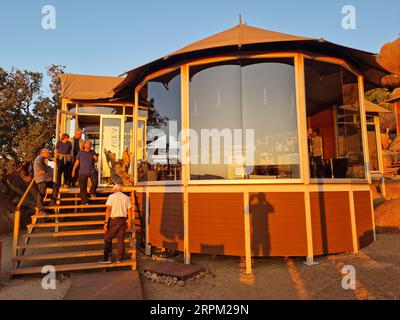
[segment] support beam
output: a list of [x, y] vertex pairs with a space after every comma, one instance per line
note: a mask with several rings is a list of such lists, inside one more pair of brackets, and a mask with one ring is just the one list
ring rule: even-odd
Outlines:
[[371, 212], [372, 218], [371, 216], [372, 221], [373, 233], [374, 241], [376, 241], [376, 237], [375, 220], [374, 207], [373, 203], [373, 199], [372, 190], [370, 190], [370, 198]]
[[354, 194], [352, 190], [351, 190], [348, 192], [349, 196], [350, 215], [351, 223], [352, 237], [353, 247], [353, 251], [354, 253], [358, 253], [359, 249], [357, 232], [356, 223], [355, 213]]
[[244, 214], [245, 236], [245, 261], [246, 269], [245, 273], [248, 274], [252, 274], [251, 255], [251, 235], [250, 222], [249, 201], [249, 195], [248, 191], [243, 193], [244, 197]]
[[181, 159], [182, 167], [181, 171], [182, 177], [181, 177], [183, 184], [183, 204], [184, 226], [184, 264], [190, 264], [189, 232], [189, 206], [188, 185], [190, 177], [189, 166], [189, 160], [190, 162], [189, 153], [189, 96], [189, 68], [187, 64], [181, 66], [181, 117], [182, 121], [181, 128]]
[[311, 213], [310, 196], [310, 192], [305, 190], [304, 195], [306, 222], [306, 228], [307, 250], [307, 255], [305, 263], [310, 266], [317, 264], [318, 263], [314, 262], [313, 247], [312, 226]]
[[150, 212], [150, 208], [149, 193], [147, 190], [145, 193], [145, 222], [146, 220], [145, 227], [145, 253], [148, 255], [152, 254], [151, 253], [151, 247], [149, 243], [149, 226]]

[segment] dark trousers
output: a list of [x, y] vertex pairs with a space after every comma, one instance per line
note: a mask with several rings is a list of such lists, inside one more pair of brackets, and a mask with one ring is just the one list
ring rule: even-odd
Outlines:
[[[79, 178], [79, 172], [80, 166], [78, 165], [75, 171], [75, 173], [74, 177], [71, 177], [71, 185], [73, 188], [76, 184]], [[72, 172], [72, 169], [71, 170]]]
[[313, 156], [312, 159], [312, 178], [323, 178], [324, 176], [324, 169], [323, 165], [322, 158], [321, 156]]
[[88, 202], [87, 186], [88, 178], [91, 181], [90, 194], [94, 194], [96, 191], [98, 183], [98, 179], [97, 172], [93, 172], [95, 173], [87, 174], [79, 174], [79, 182], [80, 188], [81, 202], [84, 204]]
[[71, 181], [72, 162], [65, 162], [62, 160], [58, 160], [57, 163], [57, 183], [61, 185], [61, 179], [63, 175], [64, 177], [64, 184], [66, 184], [70, 187]]
[[53, 204], [57, 199], [59, 191], [59, 184], [55, 183], [52, 181], [45, 181], [37, 184], [36, 183], [38, 191], [36, 201], [36, 205], [40, 210], [43, 209], [43, 200], [46, 194], [47, 187], [48, 188], [54, 189], [53, 190], [51, 198]]
[[125, 247], [124, 240], [127, 227], [126, 218], [111, 218], [108, 222], [107, 232], [106, 232], [104, 240], [105, 241], [104, 258], [106, 260], [108, 260], [112, 252], [112, 242], [113, 238], [117, 238], [118, 242], [117, 243], [117, 260], [122, 261], [124, 257], [125, 251]]

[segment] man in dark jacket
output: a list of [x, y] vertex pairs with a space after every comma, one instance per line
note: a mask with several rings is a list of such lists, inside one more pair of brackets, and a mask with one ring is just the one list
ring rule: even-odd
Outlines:
[[80, 187], [81, 203], [86, 205], [88, 203], [87, 184], [89, 178], [91, 182], [90, 193], [92, 198], [94, 198], [98, 183], [98, 177], [96, 169], [95, 164], [98, 160], [98, 155], [91, 149], [93, 144], [89, 141], [84, 142], [84, 149], [78, 152], [72, 172], [72, 177], [76, 176], [76, 170], [78, 166], [80, 167], [79, 172], [79, 183]]
[[59, 189], [59, 185], [53, 182], [53, 176], [52, 178], [53, 169], [48, 166], [47, 162], [50, 156], [50, 152], [49, 149], [44, 148], [36, 158], [33, 165], [34, 174], [34, 178], [36, 185], [38, 189], [37, 202], [37, 206], [41, 211], [43, 208], [43, 198], [45, 197], [47, 188], [53, 189], [51, 200], [51, 205], [55, 205], [58, 195]]

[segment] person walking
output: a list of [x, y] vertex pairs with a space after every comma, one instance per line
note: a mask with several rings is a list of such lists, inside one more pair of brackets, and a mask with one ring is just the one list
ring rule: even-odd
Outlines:
[[47, 187], [53, 189], [51, 200], [51, 204], [52, 206], [56, 205], [56, 201], [58, 196], [59, 189], [59, 185], [53, 182], [53, 178], [52, 175], [53, 169], [48, 166], [47, 162], [50, 156], [50, 152], [48, 148], [44, 148], [36, 158], [33, 165], [34, 177], [35, 182], [38, 190], [36, 201], [36, 205], [39, 210], [43, 210], [43, 200], [46, 194]]
[[71, 184], [71, 173], [73, 162], [73, 155], [71, 154], [72, 146], [71, 142], [69, 140], [69, 135], [65, 133], [61, 136], [61, 140], [57, 142], [55, 149], [54, 157], [57, 168], [57, 175], [56, 180], [57, 184], [61, 186], [62, 177], [64, 177], [64, 185], [70, 188]]
[[111, 263], [112, 243], [113, 238], [117, 238], [117, 258], [115, 263], [119, 263], [123, 260], [125, 252], [125, 244], [124, 242], [126, 230], [132, 230], [132, 206], [130, 198], [122, 192], [122, 185], [116, 184], [113, 189], [113, 193], [108, 198], [106, 204], [107, 207], [105, 217], [104, 229], [105, 235], [104, 239], [105, 245], [103, 259], [99, 260], [99, 263], [106, 264]]
[[76, 171], [78, 166], [80, 167], [79, 172], [79, 181], [81, 201], [82, 205], [88, 205], [88, 197], [87, 188], [88, 178], [91, 181], [90, 192], [91, 197], [94, 198], [98, 183], [97, 171], [94, 164], [98, 161], [98, 157], [96, 153], [91, 149], [93, 144], [89, 141], [84, 142], [84, 149], [78, 152], [74, 165], [72, 172], [72, 177], [76, 177]]
[[[84, 141], [82, 138], [82, 129], [79, 129], [75, 130], [74, 136], [69, 139], [70, 142], [72, 146], [71, 152], [72, 158], [73, 156], [73, 161], [75, 160], [77, 155], [79, 151], [84, 149], [83, 148]], [[75, 186], [78, 180], [79, 172], [79, 165], [76, 169], [76, 173], [75, 177], [71, 177], [71, 186]]]

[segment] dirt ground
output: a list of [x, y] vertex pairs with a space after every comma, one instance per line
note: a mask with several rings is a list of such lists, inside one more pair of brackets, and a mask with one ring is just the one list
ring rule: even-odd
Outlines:
[[[386, 201], [380, 199], [380, 195], [373, 190], [375, 207], [377, 234], [377, 241], [373, 243], [356, 254], [351, 253], [316, 257], [317, 266], [306, 266], [301, 258], [253, 258], [253, 276], [244, 275], [244, 265], [240, 264], [239, 257], [200, 255], [191, 255], [191, 262], [202, 267], [207, 271], [207, 275], [183, 287], [168, 287], [163, 284], [155, 283], [144, 277], [141, 267], [141, 261], [151, 258], [138, 253], [138, 269], [141, 280], [144, 299], [191, 299], [195, 300], [210, 299], [327, 299], [396, 299], [400, 299], [400, 179], [391, 181], [388, 188], [392, 200]], [[63, 299], [71, 284], [71, 277], [67, 275], [58, 275], [56, 290], [43, 290], [41, 284], [42, 278], [38, 276], [30, 276], [14, 278], [8, 281], [4, 273], [11, 268], [11, 250], [12, 234], [0, 234], [0, 238], [3, 242], [3, 253], [0, 277], [0, 300], [9, 299]], [[342, 288], [342, 268], [349, 265], [354, 266], [356, 274], [356, 288], [346, 290]], [[183, 259], [179, 256], [173, 259], [178, 261]]]
[[[377, 234], [377, 241], [357, 254], [341, 254], [315, 258], [318, 264], [314, 266], [306, 266], [301, 258], [258, 258], [253, 260], [253, 276], [245, 276], [238, 258], [232, 257], [214, 257], [207, 255], [192, 255], [192, 263], [202, 266], [209, 273], [203, 278], [198, 279], [184, 287], [168, 287], [162, 284], [154, 283], [144, 277], [140, 269], [141, 259], [150, 259], [139, 254], [139, 270], [142, 283], [144, 299], [274, 299], [400, 299], [400, 233]], [[3, 272], [10, 268], [9, 250], [11, 243], [11, 234], [0, 236], [3, 241], [3, 251], [2, 274], [0, 281], [0, 299], [62, 299], [66, 293], [72, 281], [69, 277], [57, 279], [57, 290], [43, 290], [41, 286], [41, 277], [23, 277], [7, 280]], [[340, 270], [345, 265], [351, 265], [355, 267], [357, 281], [355, 290], [346, 290], [341, 287], [342, 277]]]

